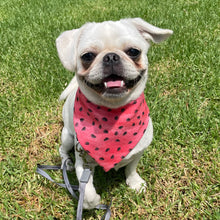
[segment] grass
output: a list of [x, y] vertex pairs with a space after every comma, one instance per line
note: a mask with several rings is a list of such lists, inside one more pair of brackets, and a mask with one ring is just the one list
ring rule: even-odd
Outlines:
[[[2, 0], [0, 4], [0, 62], [1, 86], [0, 117], [1, 121], [0, 134], [1, 145], [0, 154], [0, 219], [66, 219], [75, 218], [77, 203], [69, 197], [66, 191], [38, 176], [35, 172], [36, 164], [59, 164], [60, 160], [58, 152], [62, 122], [61, 116], [62, 104], [58, 102], [59, 95], [71, 78], [72, 74], [64, 70], [58, 58], [55, 46], [55, 39], [62, 31], [78, 27], [89, 21], [115, 20], [126, 17], [140, 17], [155, 25], [174, 30], [174, 35], [167, 41], [160, 45], [153, 45], [149, 52], [149, 78], [145, 93], [154, 124], [154, 141], [145, 153], [138, 166], [139, 173], [147, 181], [148, 187], [145, 194], [137, 194], [126, 186], [123, 176], [123, 169], [118, 172], [111, 171], [105, 174], [100, 168], [96, 174], [96, 185], [104, 203], [109, 202], [110, 196], [105, 189], [109, 189], [113, 199], [112, 212], [112, 219], [220, 219], [220, 174], [219, 145], [219, 66], [220, 62], [219, 57], [220, 28], [219, 23], [219, 8], [216, 1], [204, 0], [157, 1], [153, 0], [145, 1], [118, 1], [100, 0], [94, 1], [84, 0], [80, 1], [54, 0], [41, 1], [27, 0]], [[84, 212], [84, 218], [89, 219], [100, 219], [104, 211], [93, 210]], [[61, 178], [61, 173], [56, 173], [55, 178]]]

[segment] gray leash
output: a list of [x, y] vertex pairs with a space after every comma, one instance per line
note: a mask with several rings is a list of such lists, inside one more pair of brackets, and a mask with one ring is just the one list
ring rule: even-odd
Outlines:
[[[51, 178], [49, 174], [44, 171], [45, 170], [61, 170], [61, 167], [59, 166], [39, 165], [38, 163], [36, 172], [44, 177], [49, 180], [61, 187], [66, 188], [73, 197], [78, 200], [77, 215], [77, 216], [76, 220], [82, 220], [83, 203], [85, 191], [86, 184], [88, 183], [91, 174], [91, 170], [87, 168], [85, 169], [84, 170], [80, 180], [79, 186], [73, 185], [70, 184], [67, 173], [67, 164], [66, 166], [67, 161], [67, 159], [64, 163], [63, 169], [63, 173], [64, 183], [66, 184], [60, 183], [58, 183]], [[113, 201], [111, 201], [109, 206], [101, 204], [100, 204], [95, 208], [97, 209], [101, 209], [106, 210], [106, 212], [102, 218], [104, 220], [109, 220], [111, 215], [111, 211], [110, 209], [112, 202]], [[79, 199], [78, 197], [75, 193], [74, 191], [79, 191]]]

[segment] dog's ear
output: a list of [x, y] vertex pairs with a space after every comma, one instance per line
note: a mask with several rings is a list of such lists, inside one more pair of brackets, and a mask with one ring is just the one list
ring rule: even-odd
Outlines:
[[72, 72], [75, 71], [76, 67], [76, 51], [77, 53], [76, 47], [78, 40], [80, 32], [80, 29], [74, 29], [72, 30], [66, 31], [61, 34], [56, 40], [56, 45], [59, 57], [64, 67], [68, 70]]
[[145, 40], [149, 41], [153, 41], [154, 43], [158, 43], [165, 40], [171, 35], [173, 34], [173, 31], [168, 29], [162, 29], [152, 25], [148, 23], [140, 18], [134, 18], [132, 19], [125, 19], [127, 20], [134, 25], [144, 38]]

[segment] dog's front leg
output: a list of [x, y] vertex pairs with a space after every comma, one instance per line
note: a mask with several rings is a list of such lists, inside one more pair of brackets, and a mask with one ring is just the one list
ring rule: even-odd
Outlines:
[[138, 155], [136, 155], [136, 158], [126, 166], [125, 170], [126, 180], [127, 186], [128, 184], [130, 188], [134, 189], [138, 192], [145, 191], [146, 183], [139, 175], [136, 171], [137, 166], [141, 156], [142, 156], [142, 153]]
[[[84, 198], [83, 207], [85, 209], [91, 209], [95, 208], [99, 203], [100, 205], [100, 197], [96, 192], [95, 188], [93, 184], [93, 179], [94, 169], [95, 169], [94, 167], [90, 167], [91, 171], [91, 174], [88, 182], [86, 185]], [[80, 156], [78, 151], [75, 151], [75, 157], [76, 161], [75, 164], [76, 174], [79, 182], [82, 175], [84, 168], [84, 163], [82, 157]]]
[[62, 161], [62, 165], [61, 167], [63, 168], [64, 163], [67, 159], [67, 170], [73, 170], [74, 167], [70, 156], [69, 153], [72, 149], [74, 145], [74, 138], [70, 133], [66, 127], [65, 126], [62, 130], [61, 141], [61, 148], [60, 146], [59, 151]]

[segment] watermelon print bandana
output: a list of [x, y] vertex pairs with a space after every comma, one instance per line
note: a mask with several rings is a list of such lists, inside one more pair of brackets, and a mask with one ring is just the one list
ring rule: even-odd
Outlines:
[[149, 110], [143, 92], [138, 99], [133, 101], [122, 107], [116, 109], [112, 109], [102, 106], [98, 106], [92, 103], [84, 96], [82, 92], [78, 89], [75, 100], [74, 109], [74, 116], [73, 118], [75, 131], [79, 142], [83, 148], [99, 165], [103, 167], [106, 172], [112, 168], [124, 158], [135, 147], [142, 137], [148, 125], [149, 117]]

